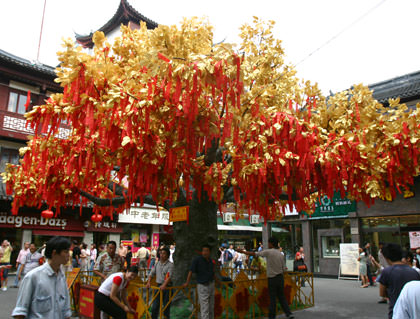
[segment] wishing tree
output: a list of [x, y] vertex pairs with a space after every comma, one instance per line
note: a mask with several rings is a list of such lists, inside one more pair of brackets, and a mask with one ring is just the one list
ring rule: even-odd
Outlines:
[[[281, 42], [272, 36], [273, 22], [264, 23], [256, 18], [252, 25], [245, 25], [240, 29], [241, 44], [237, 47], [227, 43], [213, 44], [212, 27], [198, 19], [185, 20], [178, 26], [162, 26], [150, 31], [143, 24], [138, 31], [122, 26], [120, 35], [111, 46], [101, 32], [94, 33], [94, 54], [85, 53], [70, 40], [65, 41], [63, 52], [59, 52], [60, 65], [57, 70], [57, 80], [63, 87], [65, 92], [52, 95], [44, 105], [36, 106], [25, 115], [30, 126], [37, 132], [21, 152], [24, 156], [19, 166], [9, 166], [5, 175], [8, 192], [14, 194], [13, 214], [23, 205], [35, 206], [45, 203], [57, 210], [71, 203], [93, 201], [95, 211], [110, 216], [116, 211], [120, 212], [134, 203], [150, 203], [167, 208], [190, 205], [190, 223], [174, 223], [174, 229], [177, 246], [176, 264], [184, 270], [194, 252], [204, 242], [217, 243], [216, 213], [221, 204], [233, 203], [238, 214], [244, 210], [260, 214], [265, 221], [279, 219], [286, 205], [294, 205], [298, 211], [311, 211], [319, 194], [331, 196], [335, 190], [356, 200], [370, 204], [390, 188], [393, 196], [413, 182], [413, 177], [419, 173], [419, 109], [411, 110], [394, 99], [387, 108], [375, 100], [367, 87], [356, 85], [350, 90], [325, 98], [316, 86], [298, 79], [293, 68], [285, 63]], [[70, 136], [64, 140], [56, 137], [61, 121], [67, 121], [72, 128]]]

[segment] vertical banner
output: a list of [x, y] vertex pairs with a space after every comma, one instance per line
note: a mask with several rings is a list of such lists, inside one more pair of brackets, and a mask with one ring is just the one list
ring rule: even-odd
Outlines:
[[159, 247], [159, 233], [153, 233], [152, 236], [152, 246], [157, 247]]

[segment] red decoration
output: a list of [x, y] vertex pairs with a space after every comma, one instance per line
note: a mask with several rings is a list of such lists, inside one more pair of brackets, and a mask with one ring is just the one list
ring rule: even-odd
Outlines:
[[103, 217], [101, 214], [97, 214], [97, 213], [91, 216], [91, 218], [92, 222], [97, 223], [102, 221]]
[[44, 210], [43, 212], [42, 210], [41, 217], [42, 217], [46, 219], [49, 219], [53, 217], [54, 216], [54, 212], [50, 210]]

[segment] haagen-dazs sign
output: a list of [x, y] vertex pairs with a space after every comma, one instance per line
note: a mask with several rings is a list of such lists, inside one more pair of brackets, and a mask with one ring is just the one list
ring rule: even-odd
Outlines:
[[27, 228], [54, 228], [65, 229], [67, 225], [67, 219], [57, 218], [46, 219], [40, 216], [23, 216], [19, 215], [15, 216], [13, 215], [9, 215], [6, 213], [0, 213], [0, 227], [4, 227]]

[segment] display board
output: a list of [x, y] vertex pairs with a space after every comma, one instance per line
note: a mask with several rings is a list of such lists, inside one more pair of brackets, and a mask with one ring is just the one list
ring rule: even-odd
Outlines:
[[420, 248], [420, 231], [415, 231], [413, 232], [409, 232], [410, 246], [411, 249], [415, 249]]
[[340, 265], [339, 278], [342, 276], [359, 276], [359, 263], [357, 260], [359, 256], [359, 244], [355, 243], [340, 243]]

